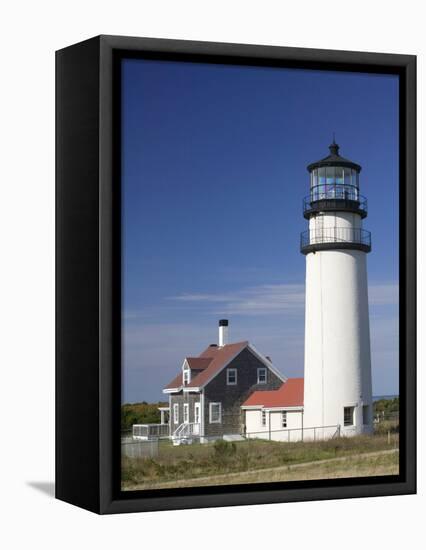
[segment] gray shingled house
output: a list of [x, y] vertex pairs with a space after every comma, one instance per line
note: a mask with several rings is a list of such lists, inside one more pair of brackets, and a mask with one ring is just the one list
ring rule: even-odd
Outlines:
[[[236, 439], [245, 433], [245, 429], [241, 406], [248, 397], [256, 390], [276, 390], [287, 380], [273, 365], [270, 359], [258, 352], [254, 346], [247, 341], [227, 344], [228, 320], [220, 320], [219, 325], [219, 343], [208, 346], [198, 357], [186, 357], [178, 374], [162, 391], [169, 396], [169, 414], [168, 435], [177, 445], [195, 439], [205, 442], [219, 438]], [[165, 411], [163, 408], [162, 419], [163, 424]]]

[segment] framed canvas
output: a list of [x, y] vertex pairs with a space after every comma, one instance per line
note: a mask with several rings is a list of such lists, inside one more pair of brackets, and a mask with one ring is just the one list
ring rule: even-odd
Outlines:
[[99, 36], [56, 52], [56, 212], [56, 498], [98, 513], [111, 513], [403, 494], [416, 492], [416, 282], [415, 275], [416, 231], [416, 56], [106, 36]]

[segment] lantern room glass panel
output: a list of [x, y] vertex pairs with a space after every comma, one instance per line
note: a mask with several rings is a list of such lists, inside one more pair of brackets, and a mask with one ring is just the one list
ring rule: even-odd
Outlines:
[[344, 198], [343, 172], [343, 168], [341, 167], [336, 166], [335, 169], [335, 182], [333, 188], [333, 194], [332, 198], [340, 199]]
[[318, 184], [318, 171], [319, 170], [315, 169], [311, 172], [311, 200], [313, 201], [318, 200], [318, 193], [319, 189]]
[[318, 170], [316, 169], [315, 168], [312, 172], [312, 187], [316, 187], [318, 184]]
[[324, 199], [326, 195], [326, 168], [319, 168], [318, 171], [318, 199]]
[[354, 196], [354, 200], [358, 200], [359, 196], [359, 174], [356, 170], [352, 170], [352, 183], [353, 187], [352, 188], [352, 192]]
[[326, 177], [325, 194], [325, 198], [330, 198], [330, 195], [332, 191], [334, 180], [334, 171], [335, 173], [334, 167], [326, 167]]
[[343, 168], [341, 167], [335, 167], [335, 181], [336, 185], [342, 185], [343, 183]]
[[327, 167], [326, 170], [326, 184], [329, 185], [330, 185], [334, 184], [335, 180], [335, 168], [334, 166], [332, 167]]
[[352, 170], [349, 168], [346, 167], [342, 170], [344, 170], [344, 185], [349, 187], [352, 183], [351, 176]]

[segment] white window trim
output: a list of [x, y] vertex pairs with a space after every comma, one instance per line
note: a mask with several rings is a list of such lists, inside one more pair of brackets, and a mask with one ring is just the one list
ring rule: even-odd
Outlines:
[[[257, 369], [257, 384], [267, 384], [267, 370], [269, 370], [265, 367], [261, 367]], [[265, 380], [263, 381], [260, 380], [260, 373], [262, 370], [265, 374]]]
[[183, 421], [185, 424], [189, 423], [189, 405], [188, 403], [184, 403], [183, 408]]
[[[201, 422], [201, 405], [200, 401], [194, 403], [194, 423], [197, 424], [197, 423], [200, 424]], [[198, 408], [198, 423], [197, 420], [197, 416], [196, 412]]]
[[179, 405], [180, 404], [177, 403], [173, 404], [173, 420], [174, 424], [178, 424], [179, 422]]
[[[210, 402], [209, 405], [209, 422], [210, 424], [215, 423], [221, 423], [222, 421], [222, 404], [219, 402]], [[212, 420], [212, 409], [215, 405], [219, 406], [219, 419], [217, 420]]]
[[[226, 373], [226, 381], [227, 385], [237, 385], [237, 369], [235, 368], [227, 368]], [[229, 375], [232, 371], [233, 372], [235, 376], [235, 381], [233, 382], [232, 383], [229, 379]]]

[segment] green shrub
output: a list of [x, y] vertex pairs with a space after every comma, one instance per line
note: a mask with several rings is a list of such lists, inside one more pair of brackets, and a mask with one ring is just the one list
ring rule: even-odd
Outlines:
[[386, 420], [374, 425], [374, 430], [375, 434], [380, 435], [385, 435], [389, 432], [393, 434], [398, 433], [399, 433], [399, 421], [390, 420]]
[[226, 459], [231, 457], [236, 454], [236, 446], [234, 442], [229, 442], [221, 439], [216, 441], [215, 442], [213, 447], [214, 449], [215, 458], [220, 459]]

